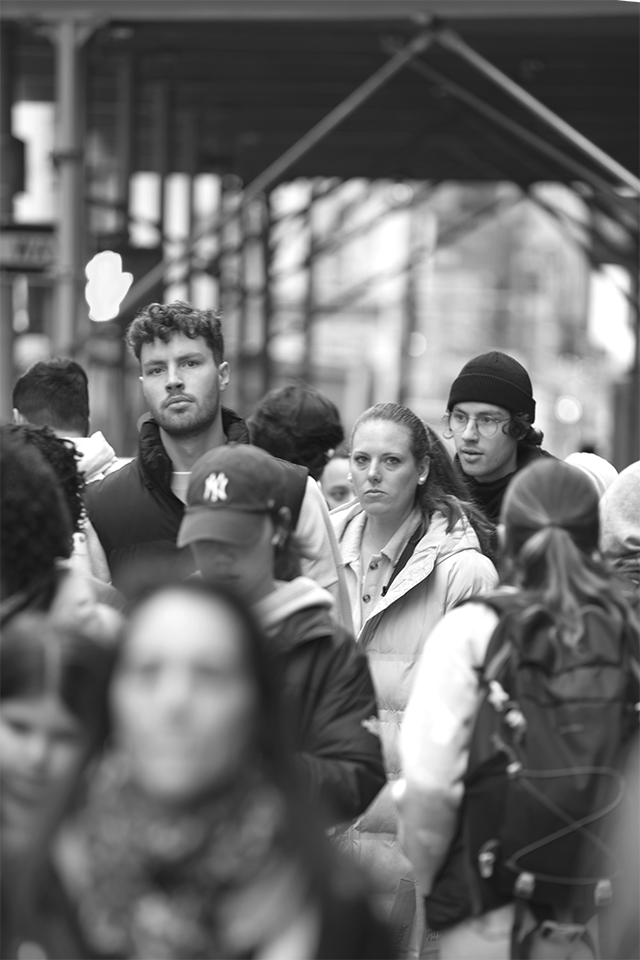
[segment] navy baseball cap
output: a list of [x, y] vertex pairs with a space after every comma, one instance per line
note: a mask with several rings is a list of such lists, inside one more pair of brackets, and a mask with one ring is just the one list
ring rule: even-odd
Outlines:
[[232, 443], [212, 449], [202, 456], [194, 466], [188, 488], [186, 510], [178, 533], [177, 546], [181, 548], [200, 540], [212, 540], [249, 546], [258, 541], [262, 530], [259, 516], [270, 514], [282, 500], [283, 475], [278, 463], [270, 454], [260, 448], [244, 444]]

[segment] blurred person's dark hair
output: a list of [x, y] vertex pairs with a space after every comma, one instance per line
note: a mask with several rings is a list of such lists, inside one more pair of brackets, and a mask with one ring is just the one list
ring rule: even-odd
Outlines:
[[347, 442], [343, 441], [335, 448], [331, 454], [330, 459], [334, 459], [338, 458], [343, 459], [349, 459], [349, 447]]
[[303, 384], [295, 384], [270, 391], [260, 402], [252, 415], [247, 421], [252, 443], [281, 459], [307, 467], [311, 476], [318, 480], [330, 456], [329, 451], [333, 450], [344, 440], [344, 431], [337, 406], [319, 391]]
[[182, 334], [191, 339], [202, 337], [209, 347], [217, 364], [224, 362], [224, 338], [222, 330], [222, 319], [219, 312], [212, 310], [201, 310], [184, 301], [175, 301], [169, 304], [152, 303], [141, 309], [127, 329], [125, 339], [136, 358], [140, 360], [142, 345], [153, 343], [156, 339], [167, 344], [175, 335]]
[[88, 380], [85, 371], [76, 361], [65, 358], [53, 358], [34, 363], [18, 378], [13, 389], [12, 405], [25, 420], [37, 426], [48, 426], [58, 432], [84, 437], [89, 434], [89, 403]]
[[107, 734], [107, 691], [114, 660], [114, 648], [76, 631], [62, 630], [43, 612], [30, 610], [19, 613], [4, 626], [0, 648], [0, 701], [16, 698], [36, 698], [50, 694], [55, 695], [74, 717], [80, 721], [85, 732], [88, 753], [102, 744]]
[[2, 463], [0, 474], [0, 526], [2, 550], [1, 589], [4, 616], [4, 604], [9, 598], [22, 597], [27, 603], [30, 593], [44, 591], [50, 601], [55, 590], [55, 569], [57, 559], [68, 559], [71, 555], [73, 528], [70, 513], [62, 490], [53, 470], [36, 447], [25, 442], [22, 436], [7, 432], [4, 428], [0, 430], [0, 456]]
[[14, 437], [20, 442], [35, 447], [55, 473], [65, 498], [73, 526], [73, 532], [77, 533], [81, 530], [84, 517], [84, 503], [83, 498], [86, 482], [78, 467], [81, 456], [76, 449], [72, 441], [59, 438], [48, 426], [36, 426], [30, 423], [5, 425], [0, 428], [2, 432]]

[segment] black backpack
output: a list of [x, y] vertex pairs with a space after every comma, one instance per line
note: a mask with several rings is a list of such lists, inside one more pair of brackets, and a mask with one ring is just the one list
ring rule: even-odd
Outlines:
[[[543, 606], [525, 613], [515, 597], [481, 597], [502, 616], [489, 644], [481, 679], [483, 694], [473, 729], [457, 845], [459, 871], [464, 850], [464, 872], [471, 913], [478, 915], [515, 900], [526, 905], [539, 924], [558, 927], [558, 918], [574, 927], [584, 923], [602, 906], [611, 902], [618, 877], [618, 863], [607, 841], [613, 820], [625, 798], [624, 751], [638, 722], [639, 678], [637, 631], [621, 619], [617, 621], [601, 607], [591, 606], [583, 610], [584, 633], [574, 648], [555, 640], [555, 622]], [[527, 956], [526, 949], [514, 950], [513, 956]]]

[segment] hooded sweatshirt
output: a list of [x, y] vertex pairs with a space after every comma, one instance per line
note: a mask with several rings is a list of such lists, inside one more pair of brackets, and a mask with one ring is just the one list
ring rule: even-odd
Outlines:
[[359, 650], [352, 636], [332, 620], [333, 597], [309, 578], [299, 577], [289, 582], [278, 582], [275, 590], [256, 605], [255, 612], [267, 635], [275, 661], [277, 683], [282, 692], [293, 748], [299, 758], [303, 789], [311, 800], [321, 808], [327, 826], [352, 821], [363, 812], [385, 783], [380, 741], [375, 732], [376, 705], [373, 687], [366, 658]]
[[635, 584], [640, 583], [640, 460], [623, 470], [606, 491], [600, 502], [600, 544], [603, 555], [613, 564], [619, 574]]

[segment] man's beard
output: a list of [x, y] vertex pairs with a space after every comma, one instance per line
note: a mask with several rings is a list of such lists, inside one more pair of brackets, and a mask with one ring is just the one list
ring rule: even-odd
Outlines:
[[197, 406], [193, 402], [188, 409], [177, 415], [171, 413], [171, 406], [166, 408], [152, 411], [153, 418], [164, 431], [171, 437], [177, 439], [188, 439], [198, 437], [207, 431], [216, 420], [220, 407], [220, 401], [218, 396], [207, 401], [204, 406]]

